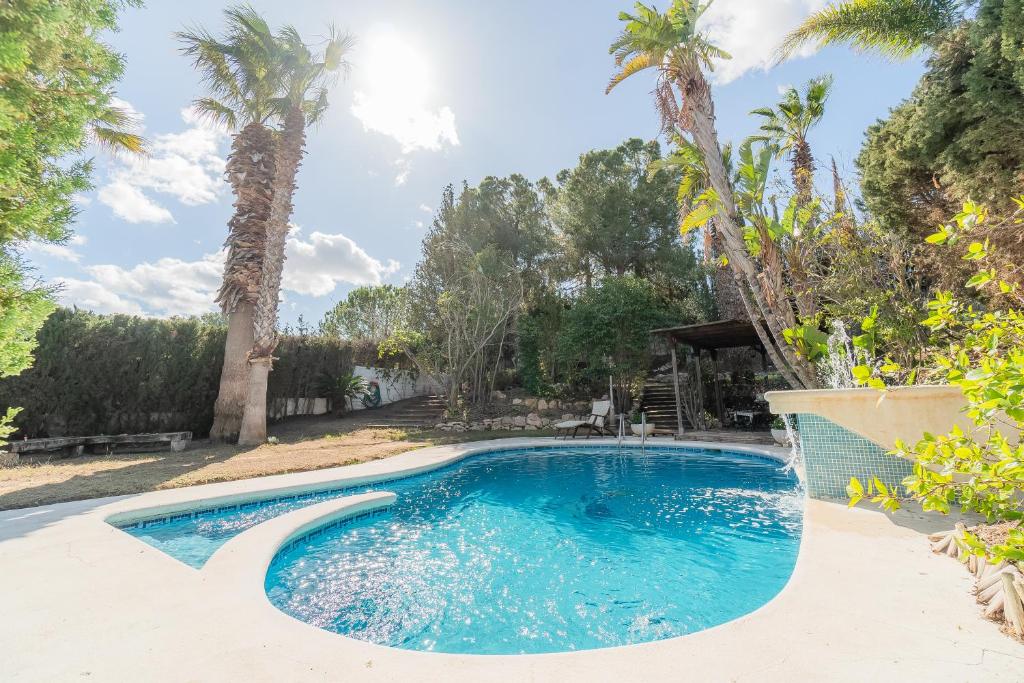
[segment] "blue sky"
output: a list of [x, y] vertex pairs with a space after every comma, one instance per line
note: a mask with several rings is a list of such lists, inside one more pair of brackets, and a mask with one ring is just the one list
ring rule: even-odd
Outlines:
[[[413, 271], [422, 237], [444, 185], [517, 172], [535, 180], [573, 165], [581, 152], [614, 146], [628, 137], [654, 138], [659, 130], [649, 94], [655, 74], [635, 77], [606, 97], [603, 90], [614, 65], [606, 50], [619, 29], [616, 13], [631, 6], [626, 0], [522, 0], [502, 3], [461, 0], [379, 0], [372, 2], [295, 0], [251, 3], [275, 26], [291, 22], [312, 42], [330, 21], [356, 35], [352, 76], [333, 87], [330, 113], [308, 136], [308, 154], [301, 169], [284, 280], [282, 322], [315, 321], [356, 284], [402, 281]], [[204, 90], [171, 34], [184, 26], [201, 25], [218, 34], [225, 3], [178, 0], [127, 11], [110, 43], [127, 57], [126, 74], [117, 91], [120, 98], [138, 112], [143, 132], [152, 143], [148, 161], [96, 157], [95, 189], [82, 195], [75, 237], [67, 245], [29, 245], [25, 253], [45, 280], [62, 284], [62, 302], [102, 312], [122, 312], [161, 316], [210, 312], [222, 269], [220, 253], [233, 200], [221, 174], [230, 136], [197, 121], [187, 107]], [[828, 72], [836, 81], [826, 117], [811, 139], [816, 154], [824, 163], [832, 154], [849, 173], [867, 126], [908, 95], [921, 73], [921, 63], [893, 64], [832, 48], [770, 69], [770, 53], [784, 33], [825, 0], [717, 0], [705, 27], [735, 58], [717, 71], [714, 91], [721, 139], [739, 140], [757, 127], [747, 112], [778, 100], [779, 88]]]

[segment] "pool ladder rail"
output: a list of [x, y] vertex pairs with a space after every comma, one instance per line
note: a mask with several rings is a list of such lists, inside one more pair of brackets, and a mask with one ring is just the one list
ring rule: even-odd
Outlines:
[[[619, 447], [621, 448], [623, 439], [625, 438], [625, 414], [620, 413], [619, 417], [618, 434], [617, 438]], [[645, 448], [647, 435], [646, 426], [646, 412], [641, 412], [641, 432], [640, 436], [642, 449]]]

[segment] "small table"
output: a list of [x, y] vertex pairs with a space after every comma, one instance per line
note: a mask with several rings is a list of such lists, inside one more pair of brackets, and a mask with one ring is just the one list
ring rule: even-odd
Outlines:
[[740, 418], [745, 418], [748, 426], [753, 428], [755, 419], [759, 412], [752, 410], [735, 410], [733, 412], [734, 418], [739, 425]]

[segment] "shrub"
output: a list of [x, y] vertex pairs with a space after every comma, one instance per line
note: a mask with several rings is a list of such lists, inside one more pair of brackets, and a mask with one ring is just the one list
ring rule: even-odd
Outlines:
[[[19, 437], [29, 437], [188, 430], [201, 437], [207, 434], [212, 423], [213, 406], [218, 390], [226, 328], [218, 317], [154, 319], [123, 315], [101, 315], [75, 310], [62, 309], [53, 314], [39, 331], [35, 365], [18, 376], [0, 380], [0, 406], [18, 405], [25, 408], [15, 419]], [[341, 374], [352, 369], [352, 349], [344, 342], [306, 334], [283, 336], [275, 354], [278, 358], [269, 379], [268, 399], [287, 397], [316, 397], [316, 380], [323, 372]]]

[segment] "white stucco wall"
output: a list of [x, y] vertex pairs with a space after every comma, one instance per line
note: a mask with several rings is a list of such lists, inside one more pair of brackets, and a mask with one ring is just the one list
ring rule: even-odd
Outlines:
[[[405, 375], [389, 380], [385, 380], [381, 371], [376, 368], [361, 366], [355, 366], [353, 370], [354, 374], [367, 380], [367, 382], [376, 381], [380, 386], [382, 405], [413, 397], [439, 393], [440, 389], [437, 384], [428, 378], [421, 376], [414, 380], [408, 379]], [[351, 407], [356, 410], [365, 409], [359, 400]]]

